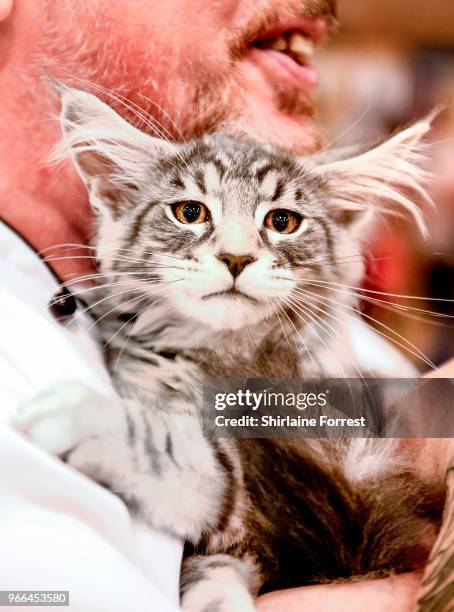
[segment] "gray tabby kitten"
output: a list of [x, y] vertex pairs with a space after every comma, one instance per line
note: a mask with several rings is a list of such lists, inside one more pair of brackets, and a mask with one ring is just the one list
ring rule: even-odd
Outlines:
[[[197, 411], [204, 378], [333, 376], [386, 375], [392, 373], [357, 361], [349, 337], [346, 309], [356, 303], [353, 291], [338, 293], [338, 304], [327, 298], [327, 282], [357, 287], [363, 275], [364, 236], [369, 222], [387, 204], [410, 212], [422, 228], [422, 215], [409, 196], [416, 193], [427, 199], [422, 184], [420, 141], [431, 125], [423, 120], [376, 148], [346, 160], [324, 161], [322, 156], [295, 158], [273, 147], [214, 135], [177, 145], [147, 135], [133, 127], [93, 95], [70, 89], [64, 91], [62, 117], [65, 144], [86, 184], [97, 218], [94, 248], [103, 278], [103, 296], [96, 305], [99, 327], [108, 345], [107, 361], [121, 399], [113, 403], [79, 387], [60, 389], [61, 401], [39, 401], [28, 407], [18, 420], [21, 427], [41, 445], [121, 496], [131, 511], [153, 527], [188, 542], [182, 573], [181, 602], [184, 611], [252, 611], [254, 595], [278, 588], [410, 569], [422, 565], [439, 516], [439, 494], [419, 481], [393, 440], [302, 441], [203, 439]], [[401, 358], [399, 375], [413, 375], [413, 369]]]

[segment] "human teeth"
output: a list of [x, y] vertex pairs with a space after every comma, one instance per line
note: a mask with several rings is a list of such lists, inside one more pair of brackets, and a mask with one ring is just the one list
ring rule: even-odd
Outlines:
[[284, 51], [288, 48], [288, 44], [284, 36], [280, 36], [273, 40], [273, 41], [271, 45], [271, 49], [279, 51]]
[[289, 50], [293, 53], [306, 57], [312, 57], [314, 50], [314, 45], [311, 40], [300, 33], [294, 32], [290, 35], [288, 44]]

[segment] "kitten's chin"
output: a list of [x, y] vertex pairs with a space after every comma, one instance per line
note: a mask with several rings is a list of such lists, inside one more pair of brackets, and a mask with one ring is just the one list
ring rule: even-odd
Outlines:
[[207, 299], [187, 299], [176, 302], [174, 302], [174, 306], [182, 316], [189, 318], [194, 319], [218, 331], [229, 330], [238, 330], [244, 327], [256, 324], [266, 318], [267, 312], [264, 304], [250, 301], [246, 298], [240, 297], [224, 297], [220, 296]]

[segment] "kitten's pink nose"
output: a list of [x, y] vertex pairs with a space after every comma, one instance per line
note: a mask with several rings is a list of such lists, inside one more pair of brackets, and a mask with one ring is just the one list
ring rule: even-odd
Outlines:
[[257, 260], [255, 258], [249, 255], [245, 255], [239, 256], [227, 253], [223, 253], [217, 256], [219, 260], [223, 262], [228, 268], [233, 277], [235, 278], [240, 275], [246, 266], [252, 263]]

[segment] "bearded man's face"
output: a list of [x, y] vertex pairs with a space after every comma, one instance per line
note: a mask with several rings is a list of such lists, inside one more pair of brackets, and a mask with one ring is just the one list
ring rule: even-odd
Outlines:
[[313, 123], [314, 97], [318, 76], [311, 62], [314, 47], [322, 42], [335, 16], [335, 0], [165, 0], [58, 0], [46, 0], [45, 32], [38, 59], [52, 76], [69, 84], [92, 90], [141, 127], [146, 127], [136, 112], [139, 107], [151, 116], [147, 129], [159, 135], [173, 138], [196, 136], [205, 131], [222, 130], [276, 143], [295, 151], [309, 151], [317, 146], [317, 133]]

